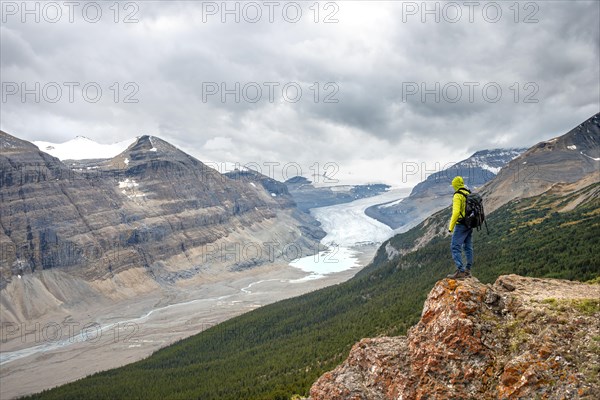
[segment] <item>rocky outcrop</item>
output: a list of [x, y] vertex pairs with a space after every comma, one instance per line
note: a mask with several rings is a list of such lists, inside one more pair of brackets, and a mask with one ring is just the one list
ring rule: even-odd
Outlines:
[[410, 329], [406, 337], [384, 337], [362, 340], [353, 347], [347, 360], [334, 370], [323, 375], [312, 387], [310, 393], [312, 400], [443, 399], [596, 399], [600, 397], [600, 378], [598, 368], [600, 361], [600, 286], [559, 280], [527, 278], [510, 275], [499, 277], [494, 285], [485, 285], [473, 278], [462, 281], [447, 279], [438, 282], [427, 297], [419, 324]]

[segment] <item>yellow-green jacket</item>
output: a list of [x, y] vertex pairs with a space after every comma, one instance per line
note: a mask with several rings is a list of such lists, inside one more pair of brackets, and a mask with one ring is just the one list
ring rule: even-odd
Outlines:
[[[452, 215], [449, 226], [449, 231], [452, 232], [457, 222], [460, 218], [464, 217], [466, 210], [466, 197], [460, 194], [455, 193], [453, 197]], [[465, 188], [463, 178], [460, 176], [456, 176], [452, 181], [452, 185], [455, 191], [455, 192], [462, 188]]]

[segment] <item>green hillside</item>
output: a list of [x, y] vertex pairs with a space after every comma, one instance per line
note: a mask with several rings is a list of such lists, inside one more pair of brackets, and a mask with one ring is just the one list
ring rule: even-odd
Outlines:
[[[157, 352], [147, 359], [113, 370], [97, 374], [29, 398], [39, 399], [218, 399], [286, 399], [295, 393], [306, 395], [311, 384], [323, 373], [339, 364], [347, 355], [351, 346], [362, 337], [405, 334], [408, 328], [418, 321], [425, 298], [435, 282], [453, 270], [448, 237], [436, 237], [427, 246], [390, 262], [380, 251], [374, 263], [350, 281], [305, 295], [266, 306], [228, 321]], [[492, 282], [501, 274], [517, 273], [526, 276], [550, 277], [586, 281], [600, 276], [600, 201], [596, 193], [600, 185], [596, 184], [565, 197], [547, 195], [507, 204], [489, 216], [490, 236], [483, 231], [475, 233], [475, 260], [473, 274], [483, 282]], [[426, 227], [422, 224], [412, 230], [390, 239], [395, 248], [411, 249]], [[586, 194], [588, 199], [572, 211], [558, 212], [575, 199]], [[434, 216], [441, 222], [448, 220], [450, 210], [445, 210]]]

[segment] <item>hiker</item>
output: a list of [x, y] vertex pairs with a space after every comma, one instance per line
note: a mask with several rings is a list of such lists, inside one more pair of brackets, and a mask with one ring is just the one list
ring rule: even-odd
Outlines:
[[[463, 178], [457, 175], [452, 181], [452, 186], [455, 192], [453, 196], [452, 215], [449, 226], [449, 232], [453, 233], [451, 243], [451, 253], [457, 269], [453, 274], [448, 275], [448, 278], [459, 279], [465, 278], [471, 276], [471, 269], [473, 262], [473, 252], [472, 237], [473, 229], [465, 225], [463, 221], [466, 211], [466, 196], [471, 192], [465, 187]], [[463, 246], [466, 258], [466, 266], [463, 264], [462, 253]]]

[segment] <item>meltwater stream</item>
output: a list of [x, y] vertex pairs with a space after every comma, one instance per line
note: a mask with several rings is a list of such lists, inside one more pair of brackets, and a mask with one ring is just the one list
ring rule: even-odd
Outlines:
[[169, 305], [153, 309], [139, 317], [123, 320], [102, 325], [95, 323], [88, 324], [76, 335], [68, 335], [69, 337], [65, 339], [47, 340], [43, 344], [15, 351], [0, 353], [0, 365], [2, 365], [18, 359], [32, 355], [62, 348], [78, 343], [95, 340], [96, 337], [101, 337], [103, 332], [109, 332], [118, 326], [124, 326], [128, 324], [140, 323], [144, 321], [152, 315], [171, 308], [203, 302], [218, 301], [234, 296], [232, 293], [231, 295], [193, 300]]

